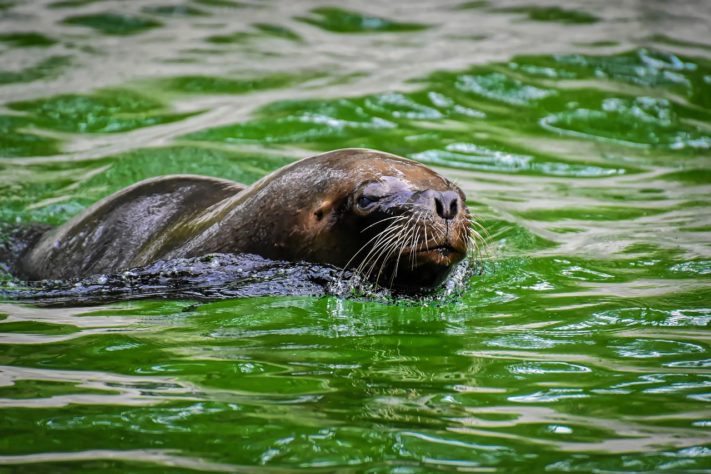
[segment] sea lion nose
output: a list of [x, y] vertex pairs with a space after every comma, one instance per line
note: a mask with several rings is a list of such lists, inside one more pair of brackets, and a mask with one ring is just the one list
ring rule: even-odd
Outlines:
[[459, 203], [458, 205], [459, 195], [453, 191], [446, 191], [444, 192], [434, 192], [432, 195], [434, 201], [434, 205], [437, 215], [446, 220], [452, 219], [457, 215]]

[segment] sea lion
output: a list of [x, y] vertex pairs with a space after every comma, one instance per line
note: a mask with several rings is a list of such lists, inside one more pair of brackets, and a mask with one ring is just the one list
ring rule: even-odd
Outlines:
[[202, 256], [211, 253], [254, 253], [268, 258], [326, 264], [353, 269], [376, 283], [402, 290], [420, 290], [435, 287], [444, 280], [454, 265], [465, 257], [471, 245], [471, 221], [462, 190], [448, 180], [422, 164], [387, 153], [364, 149], [341, 149], [301, 160], [275, 171], [248, 187], [227, 180], [189, 175], [173, 175], [141, 181], [100, 201], [69, 222], [45, 234], [21, 259], [19, 272], [25, 279], [66, 279], [120, 271], [165, 259]]

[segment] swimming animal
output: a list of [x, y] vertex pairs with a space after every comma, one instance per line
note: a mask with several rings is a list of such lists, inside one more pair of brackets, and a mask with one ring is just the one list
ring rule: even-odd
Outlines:
[[444, 177], [420, 163], [383, 152], [365, 149], [342, 149], [300, 160], [275, 171], [249, 186], [222, 179], [191, 175], [172, 175], [144, 180], [101, 200], [64, 225], [46, 232], [20, 258], [18, 273], [27, 280], [83, 278], [90, 275], [116, 272], [166, 259], [201, 256], [212, 253], [251, 253], [272, 259], [327, 264], [350, 269], [381, 285], [405, 291], [417, 291], [438, 286], [473, 245], [471, 221], [462, 190]]

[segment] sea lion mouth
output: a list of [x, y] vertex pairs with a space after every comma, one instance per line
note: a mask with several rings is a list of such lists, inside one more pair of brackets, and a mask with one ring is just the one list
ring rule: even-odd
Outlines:
[[456, 243], [448, 242], [441, 242], [437, 243], [422, 244], [414, 248], [404, 249], [401, 253], [401, 259], [409, 263], [413, 268], [417, 268], [426, 266], [449, 267], [457, 263], [465, 258], [467, 252], [466, 248], [457, 248]]
[[430, 247], [422, 248], [415, 251], [415, 253], [420, 254], [432, 252], [436, 252], [441, 254], [446, 257], [452, 253], [457, 253], [459, 252], [450, 245], [446, 244], [441, 244], [443, 245], [438, 245]]
[[405, 293], [416, 293], [438, 287], [445, 280], [455, 265], [464, 259], [466, 255], [466, 250], [461, 250], [457, 248], [455, 243], [439, 243], [423, 245], [403, 251], [398, 258], [400, 265], [396, 265], [391, 287]]
[[406, 249], [404, 253], [414, 253], [419, 257], [429, 255], [438, 255], [444, 257], [453, 257], [451, 258], [463, 257], [467, 251], [466, 245], [457, 245], [457, 242], [446, 241], [444, 242], [429, 242], [419, 245], [415, 248]]

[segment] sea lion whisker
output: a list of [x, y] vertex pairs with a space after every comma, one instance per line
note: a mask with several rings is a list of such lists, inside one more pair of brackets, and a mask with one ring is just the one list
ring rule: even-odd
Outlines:
[[[469, 238], [473, 239], [474, 244], [475, 243], [481, 243], [482, 246], [485, 247], [487, 246], [487, 242], [485, 238], [477, 231], [471, 227], [469, 228], [470, 232]], [[479, 245], [476, 245], [477, 248], [479, 248]]]
[[[408, 235], [414, 230], [415, 230], [414, 226], [407, 230], [407, 234], [403, 234], [400, 240], [401, 243], [398, 254], [393, 271], [391, 276], [391, 280], [390, 285], [392, 286], [395, 277], [396, 277], [399, 267], [400, 260], [402, 256], [402, 252], [406, 247], [408, 240], [409, 242]], [[412, 220], [410, 219], [408, 223]]]
[[396, 234], [393, 234], [383, 241], [383, 244], [373, 248], [366, 258], [359, 267], [360, 271], [363, 271], [369, 278], [373, 272], [382, 256], [388, 252], [394, 245]]
[[441, 240], [446, 239], [447, 236], [444, 230], [442, 225], [440, 223], [436, 223], [433, 227], [433, 231], [437, 234], [436, 237], [437, 240]]
[[[397, 251], [397, 256], [390, 280], [390, 285], [391, 287], [394, 281], [394, 280], [398, 273], [400, 260], [402, 256], [402, 252], [401, 249], [398, 253]], [[399, 248], [396, 245], [395, 249]]]
[[[357, 270], [358, 273], [362, 275], [366, 278], [372, 280], [372, 276], [374, 271], [378, 266], [378, 262], [384, 252], [387, 252], [387, 249], [392, 245], [392, 241], [388, 241], [384, 246], [379, 247], [377, 253], [370, 255], [368, 259], [363, 261]], [[377, 280], [373, 282], [378, 284]]]
[[[403, 234], [400, 240], [401, 243], [393, 272], [391, 276], [391, 286], [393, 281], [396, 276], [399, 269], [399, 265], [403, 250], [407, 247], [407, 243], [411, 241], [410, 234], [416, 233], [416, 229], [417, 221], [415, 221], [415, 224], [410, 226], [406, 233]], [[410, 225], [411, 221], [416, 218], [418, 214], [422, 213], [423, 211], [413, 212], [408, 220], [407, 224]]]
[[468, 223], [471, 228], [475, 227], [482, 231], [486, 236], [488, 239], [490, 236], [488, 230], [479, 222], [476, 220], [476, 216], [467, 216], [466, 218]]
[[483, 241], [485, 241], [485, 239], [481, 234], [481, 233], [476, 230], [477, 229], [472, 226], [469, 226], [470, 232], [473, 234], [479, 239]]
[[[398, 221], [395, 221], [391, 223], [384, 229], [369, 240], [360, 247], [348, 261], [344, 266], [344, 269], [348, 267], [351, 263], [371, 242], [376, 241], [371, 248], [376, 248], [378, 243], [376, 239], [382, 239], [387, 233], [392, 232], [394, 227]], [[364, 261], [368, 259], [368, 255], [365, 256]], [[400, 217], [399, 215], [395, 217]]]
[[413, 228], [411, 224], [414, 217], [412, 213], [408, 215], [407, 221], [404, 223], [405, 230], [400, 236], [398, 243], [399, 252], [398, 254], [398, 258], [396, 262], [396, 267], [399, 263], [399, 260], [402, 254], [402, 252], [406, 247], [408, 240]]
[[469, 240], [474, 248], [475, 252], [474, 251], [474, 256], [477, 261], [480, 261], [486, 258], [489, 258], [488, 245], [485, 241], [476, 239], [474, 236], [470, 236]]
[[[405, 217], [404, 216], [398, 215], [397, 216], [393, 216], [385, 218], [370, 225], [364, 228], [360, 231], [362, 233], [371, 228], [384, 222], [392, 220], [401, 220]], [[388, 224], [388, 228], [389, 226], [394, 223], [392, 223]]]
[[[402, 216], [406, 222], [399, 223], [398, 229], [400, 232], [393, 237], [395, 237], [389, 244], [391, 245], [386, 245], [374, 260], [369, 270], [371, 272], [374, 270], [378, 260], [382, 258], [382, 262], [376, 280], [378, 282], [387, 262], [390, 260], [392, 255], [400, 248], [394, 271], [391, 277], [391, 282], [397, 272], [397, 267], [399, 263], [399, 259], [406, 240], [407, 235], [409, 235], [409, 230], [408, 228], [412, 219], [412, 215]], [[403, 228], [407, 231], [402, 232]], [[403, 245], [399, 244], [403, 241]]]
[[[415, 248], [420, 236], [419, 232], [419, 228], [418, 224], [424, 215], [424, 211], [419, 211], [415, 216], [416, 220], [413, 226], [414, 232], [410, 240], [410, 248], [416, 249]], [[414, 249], [410, 254], [411, 269], [415, 269], [414, 268], [416, 261], [416, 257], [417, 253]]]
[[478, 252], [478, 246], [476, 241], [469, 228], [465, 226], [463, 226], [460, 231], [460, 239], [465, 243], [467, 251], [471, 250], [472, 248]]
[[382, 254], [382, 261], [380, 264], [377, 276], [376, 277], [376, 282], [379, 282], [381, 276], [386, 267], [387, 262], [389, 261], [391, 257], [398, 249], [397, 240], [394, 240], [392, 245], [389, 248], [387, 252]]
[[400, 231], [401, 225], [397, 222], [393, 223], [374, 237], [369, 240], [361, 249], [365, 248], [369, 243], [373, 242], [370, 250], [364, 258], [366, 261], [373, 252], [380, 248], [381, 245], [394, 235], [395, 235]]
[[375, 281], [378, 285], [383, 269], [384, 271], [385, 264], [390, 256], [397, 248], [398, 237], [393, 235], [393, 238], [385, 245], [379, 249], [378, 253], [374, 255], [367, 270], [367, 274], [371, 276], [375, 269], [379, 268]]
[[482, 239], [480, 233], [479, 235], [477, 231], [472, 230], [468, 233], [467, 238], [467, 240], [472, 243], [475, 249], [479, 249], [479, 243], [484, 243], [483, 239]]
[[397, 252], [397, 256], [393, 270], [391, 276], [390, 283], [391, 287], [398, 273], [399, 269], [399, 264], [403, 254], [403, 250], [407, 247], [407, 243], [408, 243], [410, 239], [409, 237], [411, 233], [416, 231], [414, 227], [410, 227], [408, 230], [401, 235], [395, 247], [387, 257], [389, 259], [391, 254], [394, 252]]
[[425, 244], [425, 248], [428, 252], [429, 250], [429, 238], [427, 230], [427, 229], [426, 225], [424, 228]]
[[364, 260], [367, 260], [371, 255], [374, 252], [378, 249], [394, 235], [396, 235], [399, 231], [400, 225], [392, 225], [385, 229], [374, 237], [369, 240], [360, 250], [364, 250], [370, 243], [371, 245], [370, 249], [364, 257]]
[[480, 251], [479, 247], [476, 241], [471, 237], [469, 237], [468, 240], [473, 248], [474, 256], [479, 255]]
[[397, 244], [402, 235], [402, 231], [406, 226], [403, 224], [398, 224], [386, 237], [386, 238], [381, 246], [374, 245], [372, 251], [371, 264], [369, 267], [368, 271], [372, 272], [380, 259], [384, 256], [387, 260], [387, 257], [393, 249], [397, 247]]
[[392, 225], [390, 227], [379, 234], [379, 239], [374, 242], [370, 250], [357, 269], [357, 271], [363, 273], [363, 270], [367, 270], [365, 272], [366, 278], [369, 278], [376, 266], [378, 261], [384, 253], [386, 253], [390, 247], [394, 245], [394, 240], [401, 230], [402, 224]]
[[468, 234], [474, 237], [478, 240], [483, 241], [485, 240], [483, 236], [474, 228], [471, 226], [464, 226], [463, 230], [468, 232]]

